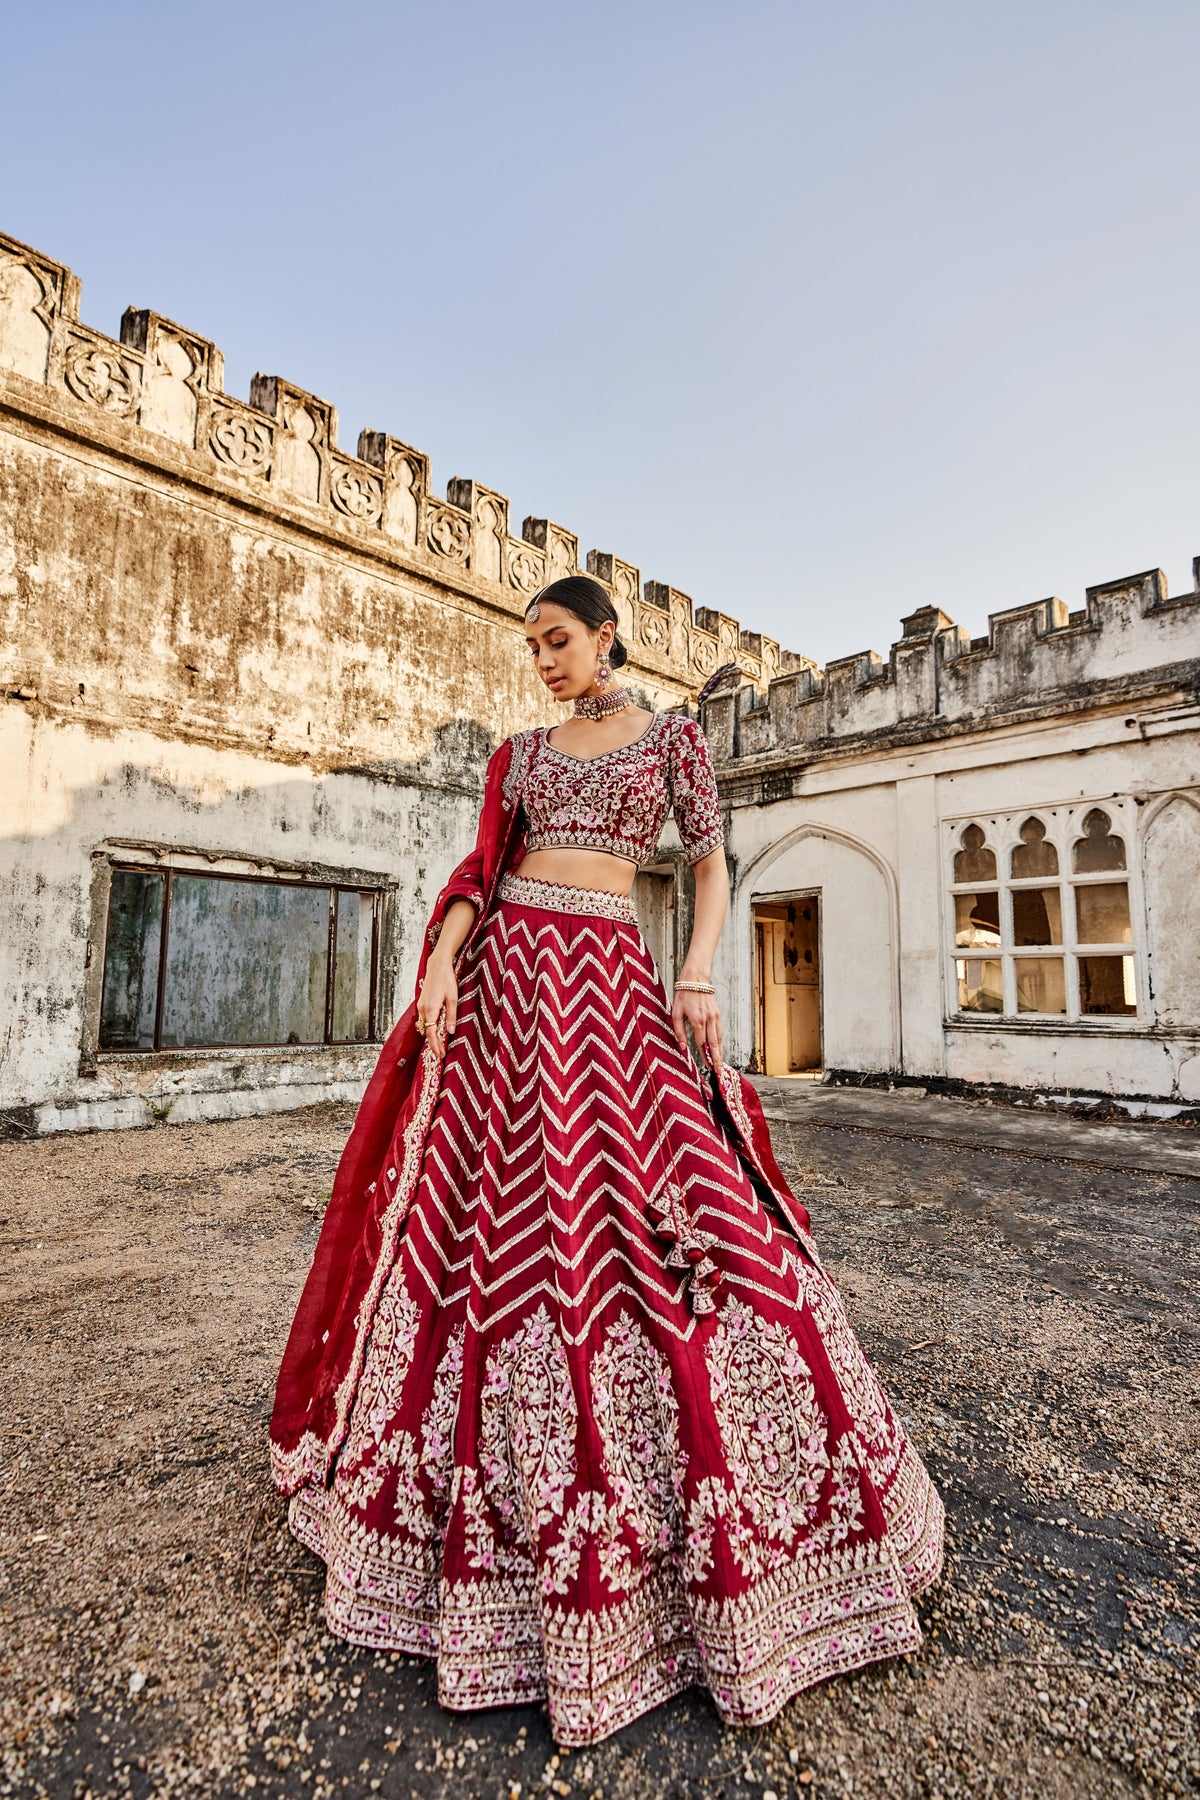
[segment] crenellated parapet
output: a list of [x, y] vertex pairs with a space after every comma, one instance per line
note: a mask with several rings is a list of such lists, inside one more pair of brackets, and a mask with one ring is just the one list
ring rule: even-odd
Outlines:
[[716, 693], [703, 704], [704, 724], [717, 761], [729, 764], [761, 757], [778, 766], [894, 741], [908, 744], [946, 732], [986, 728], [1006, 718], [1055, 715], [1165, 685], [1200, 685], [1200, 559], [1196, 559], [1193, 591], [1171, 598], [1163, 572], [1153, 570], [1087, 589], [1085, 606], [1073, 612], [1057, 597], [991, 614], [986, 635], [974, 639], [937, 606], [923, 606], [902, 620], [902, 633], [885, 659], [870, 650], [830, 661], [824, 669], [797, 657], [767, 684], [765, 696], [748, 683]]
[[[204, 480], [306, 520], [342, 541], [408, 565], [498, 606], [519, 621], [528, 597], [548, 581], [581, 567], [578, 536], [552, 521], [529, 516], [514, 536], [506, 496], [471, 479], [452, 478], [443, 499], [432, 490], [428, 456], [379, 430], [362, 432], [354, 456], [339, 448], [337, 413], [331, 404], [277, 376], [255, 375], [247, 402], [224, 392], [222, 355], [212, 342], [154, 312], [129, 309], [116, 340], [80, 322], [80, 283], [66, 266], [13, 239], [0, 235], [0, 381], [13, 396], [29, 383], [53, 406], [138, 449], [143, 458], [182, 461]], [[694, 609], [689, 597], [659, 582], [642, 583], [639, 569], [612, 554], [592, 550], [583, 564], [613, 593], [634, 670], [693, 695], [721, 661], [735, 660], [755, 690], [764, 687], [795, 659], [772, 640], [740, 629], [737, 621], [710, 609]]]

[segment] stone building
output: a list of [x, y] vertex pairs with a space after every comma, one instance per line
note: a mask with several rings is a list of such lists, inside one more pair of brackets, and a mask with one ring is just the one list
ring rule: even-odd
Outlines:
[[[558, 714], [529, 665], [521, 627], [527, 594], [580, 559], [576, 536], [547, 519], [528, 518], [515, 536], [502, 494], [463, 478], [435, 496], [425, 455], [383, 432], [363, 432], [354, 457], [339, 449], [334, 409], [279, 377], [255, 377], [248, 403], [225, 394], [216, 346], [152, 312], [128, 311], [114, 340], [80, 323], [78, 282], [63, 264], [0, 236], [0, 1027], [0, 1130], [27, 1133], [235, 1115], [359, 1093], [386, 1030], [411, 995], [420, 929], [436, 890], [471, 838], [486, 754], [511, 730]], [[1057, 1086], [1168, 1100], [1200, 1099], [1200, 990], [1197, 961], [1199, 599], [1170, 600], [1157, 574], [1095, 590], [1079, 614], [1054, 601], [996, 616], [985, 640], [971, 641], [933, 606], [912, 615], [886, 666], [864, 655], [825, 668], [593, 550], [585, 565], [610, 587], [632, 655], [626, 679], [643, 704], [687, 710], [717, 667], [736, 663], [741, 685], [707, 700], [702, 713], [727, 801], [733, 902], [720, 968], [733, 1059], [763, 1069]], [[690, 889], [671, 827], [660, 862], [636, 884], [646, 934], [667, 977], [689, 929]]]
[[871, 652], [773, 678], [764, 695], [749, 685], [707, 699], [702, 716], [729, 808], [729, 849], [735, 889], [720, 973], [733, 1059], [769, 1074], [823, 1070], [829, 1079], [883, 1076], [954, 1085], [997, 1084], [1055, 1094], [1123, 1096], [1156, 1108], [1200, 1103], [1200, 591], [1170, 598], [1162, 573], [1153, 571], [1091, 589], [1078, 612], [1053, 599], [992, 615], [987, 635], [974, 640], [934, 605], [911, 614], [886, 663]]
[[[79, 322], [79, 284], [65, 266], [12, 239], [0, 238], [0, 872], [5, 903], [0, 945], [0, 1115], [9, 1131], [32, 1132], [225, 1116], [358, 1093], [389, 1025], [411, 996], [421, 926], [444, 876], [472, 841], [486, 755], [511, 730], [558, 714], [528, 662], [522, 619], [528, 593], [578, 562], [577, 537], [547, 519], [528, 518], [514, 536], [504, 496], [471, 480], [451, 480], [444, 500], [432, 493], [427, 457], [384, 432], [363, 432], [355, 456], [339, 450], [334, 409], [281, 378], [256, 376], [248, 404], [223, 392], [221, 355], [212, 343], [150, 311], [127, 311], [116, 341]], [[685, 709], [716, 666], [735, 657], [753, 683], [805, 662], [661, 583], [612, 555], [589, 552], [586, 566], [610, 586], [631, 652], [629, 683], [646, 704]], [[638, 878], [644, 920], [660, 960], [669, 962], [685, 915], [676, 902], [677, 838], [668, 832], [660, 867]]]

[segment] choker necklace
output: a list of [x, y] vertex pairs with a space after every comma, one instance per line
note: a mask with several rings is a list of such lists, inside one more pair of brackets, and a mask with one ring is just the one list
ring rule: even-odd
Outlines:
[[573, 716], [591, 719], [598, 719], [617, 712], [632, 704], [632, 696], [625, 688], [617, 686], [597, 695], [586, 694], [576, 697], [573, 704]]

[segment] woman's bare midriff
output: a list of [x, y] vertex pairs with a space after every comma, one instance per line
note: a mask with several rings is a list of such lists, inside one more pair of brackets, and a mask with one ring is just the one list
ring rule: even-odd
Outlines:
[[593, 888], [626, 896], [631, 893], [637, 869], [631, 861], [608, 853], [581, 848], [551, 848], [529, 851], [513, 871], [522, 876], [574, 886]]

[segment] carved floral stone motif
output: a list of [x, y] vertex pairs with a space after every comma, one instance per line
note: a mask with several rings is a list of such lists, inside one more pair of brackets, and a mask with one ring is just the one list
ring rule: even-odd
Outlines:
[[551, 528], [546, 547], [554, 579], [574, 573], [578, 565], [578, 542], [573, 536], [561, 530]]
[[118, 354], [101, 347], [78, 343], [68, 349], [65, 366], [65, 378], [68, 386], [80, 398], [115, 416], [127, 416], [135, 409], [136, 375]]
[[641, 591], [640, 570], [610, 553], [592, 550], [587, 555], [587, 571], [609, 585], [618, 617], [618, 633], [627, 644], [634, 640], [634, 629]]
[[516, 550], [510, 553], [508, 564], [508, 571], [511, 584], [523, 593], [533, 593], [542, 583], [543, 570], [539, 562], [529, 552], [522, 550]]
[[547, 583], [558, 578], [575, 572], [579, 565], [577, 537], [552, 521], [531, 516], [523, 520], [522, 537], [524, 541], [544, 551], [546, 558], [543, 580]]
[[350, 517], [364, 522], [379, 523], [383, 510], [383, 488], [380, 479], [366, 472], [343, 465], [335, 467], [331, 490], [334, 506]]
[[485, 496], [478, 501], [475, 518], [476, 522], [472, 560], [472, 570], [484, 580], [499, 581], [501, 575], [502, 555], [502, 533], [504, 522], [500, 509], [489, 497]]
[[642, 643], [651, 649], [661, 649], [669, 640], [669, 626], [666, 616], [660, 611], [647, 609], [643, 611], [640, 628], [640, 638]]
[[314, 503], [319, 500], [321, 465], [317, 444], [320, 428], [319, 419], [297, 397], [286, 396], [279, 408], [281, 422], [284, 428], [277, 441], [273, 478], [301, 499]]
[[429, 508], [427, 532], [427, 541], [430, 549], [452, 561], [460, 562], [466, 559], [470, 545], [470, 522], [460, 514], [434, 502]]
[[616, 598], [632, 604], [638, 599], [638, 576], [636, 570], [622, 563], [616, 563], [614, 568], [613, 583]]
[[712, 639], [693, 636], [691, 640], [691, 661], [694, 668], [703, 675], [708, 675], [716, 668], [718, 656], [718, 646]]
[[244, 413], [215, 408], [209, 435], [210, 446], [218, 459], [244, 474], [260, 475], [265, 472], [271, 449], [271, 428], [266, 422]]

